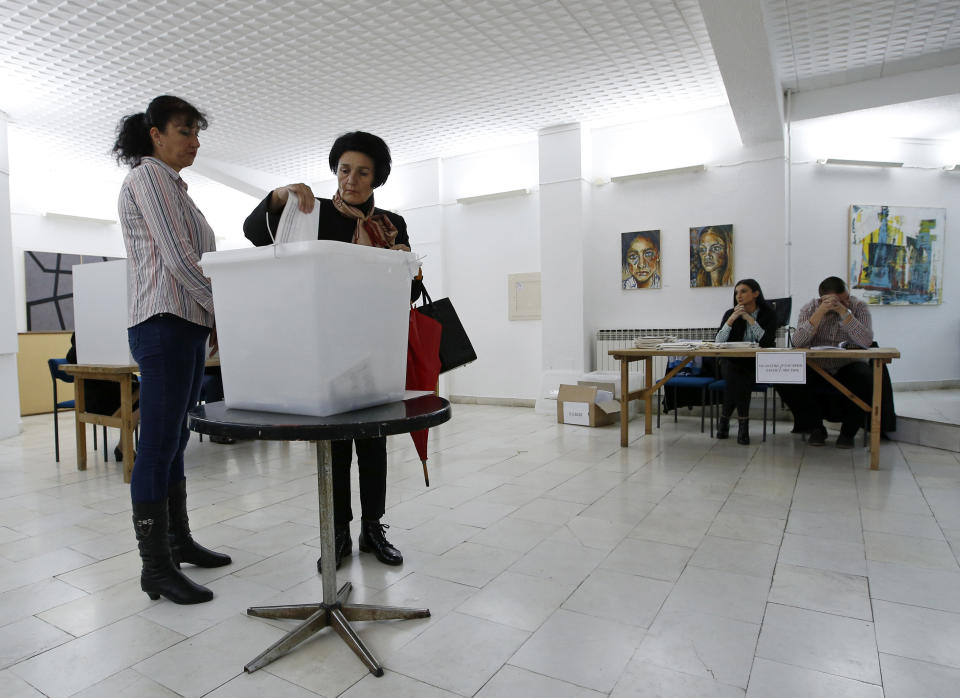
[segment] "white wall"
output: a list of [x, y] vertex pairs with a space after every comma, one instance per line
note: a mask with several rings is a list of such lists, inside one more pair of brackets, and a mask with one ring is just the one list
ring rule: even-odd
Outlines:
[[470, 337], [478, 356], [478, 361], [448, 374], [448, 391], [454, 395], [532, 399], [538, 393], [542, 364], [540, 340], [542, 323], [538, 320], [512, 321], [508, 319], [508, 274], [540, 271], [539, 195], [528, 196], [468, 204], [456, 204], [444, 207], [444, 257], [447, 291]]
[[[873, 151], [837, 151], [833, 142], [823, 142], [824, 119], [797, 124], [793, 131], [792, 204], [792, 278], [795, 311], [815, 295], [818, 284], [827, 275], [847, 278], [849, 205], [854, 204], [879, 204], [946, 208], [947, 212], [942, 305], [933, 306], [871, 306], [876, 341], [883, 346], [896, 346], [903, 357], [889, 366], [893, 383], [931, 382], [934, 387], [944, 380], [960, 380], [960, 354], [955, 350], [960, 342], [960, 283], [956, 277], [960, 268], [960, 225], [960, 175], [939, 169], [953, 158], [952, 145], [926, 141], [883, 141], [875, 144]], [[889, 169], [816, 165], [815, 159], [829, 156], [897, 160], [905, 163], [904, 169]]]
[[[590, 235], [594, 236], [585, 260], [586, 330], [593, 338], [597, 329], [718, 326], [723, 312], [731, 306], [732, 288], [689, 288], [689, 228], [713, 224], [733, 224], [735, 278], [755, 277], [768, 297], [778, 297], [784, 294], [784, 167], [780, 144], [743, 148], [729, 109], [715, 109], [667, 121], [645, 123], [593, 131], [594, 173], [598, 178], [701, 164], [708, 168], [703, 172], [660, 176], [595, 186], [592, 190]], [[656, 290], [623, 290], [620, 282], [621, 232], [660, 229], [662, 289]]]
[[0, 439], [14, 435], [20, 431], [18, 378], [16, 361], [17, 343], [14, 304], [14, 282], [12, 258], [12, 240], [10, 216], [7, 116], [0, 111]]

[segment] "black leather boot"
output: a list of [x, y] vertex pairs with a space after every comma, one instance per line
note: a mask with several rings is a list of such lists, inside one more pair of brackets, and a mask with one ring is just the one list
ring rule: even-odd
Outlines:
[[359, 539], [359, 548], [361, 552], [374, 552], [378, 560], [388, 565], [400, 565], [403, 561], [402, 554], [385, 539], [384, 531], [388, 526], [377, 521], [362, 521]]
[[743, 445], [750, 445], [749, 430], [749, 419], [739, 419], [738, 430], [737, 443]]
[[729, 417], [720, 415], [717, 422], [716, 435], [716, 439], [727, 439], [729, 436]]
[[[350, 535], [349, 524], [335, 527], [335, 569], [339, 569], [344, 558], [352, 553], [352, 540]], [[317, 572], [322, 572], [321, 565], [321, 558], [317, 558]]]
[[212, 551], [199, 544], [193, 539], [190, 531], [186, 500], [186, 481], [182, 480], [177, 483], [171, 485], [168, 493], [169, 513], [169, 529], [171, 556], [174, 563], [177, 567], [183, 562], [206, 568], [212, 568], [228, 565], [233, 561], [230, 556]]
[[157, 502], [133, 503], [133, 521], [142, 563], [141, 587], [151, 600], [157, 600], [162, 596], [178, 604], [194, 604], [209, 601], [214, 597], [212, 591], [194, 582], [182, 574], [174, 565], [171, 557], [168, 534], [168, 512], [166, 499]]

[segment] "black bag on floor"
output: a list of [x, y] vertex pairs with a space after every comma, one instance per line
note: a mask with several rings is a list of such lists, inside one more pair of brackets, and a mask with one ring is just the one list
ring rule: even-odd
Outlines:
[[415, 310], [438, 321], [443, 327], [440, 346], [441, 373], [472, 362], [477, 359], [477, 355], [449, 298], [444, 298], [433, 301], [421, 282], [423, 305], [419, 306]]

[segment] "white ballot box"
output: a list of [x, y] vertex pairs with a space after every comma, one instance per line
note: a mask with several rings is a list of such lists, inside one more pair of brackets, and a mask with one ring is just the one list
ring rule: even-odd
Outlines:
[[72, 269], [75, 331], [78, 363], [86, 364], [129, 365], [135, 363], [130, 353], [127, 333], [128, 321], [126, 259], [112, 261], [74, 265]]
[[314, 240], [249, 249], [228, 250], [203, 254], [200, 264], [212, 283], [226, 407], [323, 416], [402, 399], [405, 387], [410, 284], [419, 266], [415, 254], [338, 242]]

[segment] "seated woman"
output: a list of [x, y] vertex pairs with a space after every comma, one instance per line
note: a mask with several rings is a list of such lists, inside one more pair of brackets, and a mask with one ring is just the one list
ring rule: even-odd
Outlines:
[[[774, 347], [777, 325], [776, 312], [765, 300], [758, 282], [753, 279], [744, 279], [737, 282], [734, 289], [734, 306], [723, 314], [721, 326], [716, 336], [716, 342], [739, 341], [757, 342], [761, 347]], [[752, 387], [755, 381], [755, 359], [743, 357], [721, 359], [721, 373], [727, 384], [716, 434], [718, 439], [726, 439], [729, 435], [729, 420], [736, 405], [739, 423], [737, 440], [739, 444], [749, 445], [749, 409]]]

